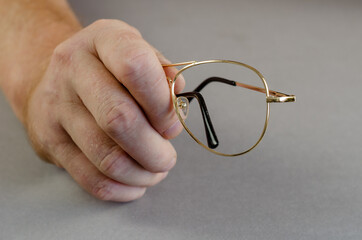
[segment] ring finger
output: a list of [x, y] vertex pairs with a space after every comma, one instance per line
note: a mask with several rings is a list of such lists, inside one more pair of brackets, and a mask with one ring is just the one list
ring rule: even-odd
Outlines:
[[[151, 186], [156, 184], [166, 177], [167, 173], [152, 173], [146, 170], [133, 159], [118, 145], [99, 128], [92, 116], [84, 106], [79, 104], [73, 104], [65, 105], [64, 107], [62, 116], [73, 116], [72, 118], [66, 117], [62, 117], [60, 120], [61, 124], [71, 137], [75, 143], [92, 163], [105, 175], [117, 181], [128, 185], [137, 186]], [[75, 117], [77, 120], [73, 121]]]

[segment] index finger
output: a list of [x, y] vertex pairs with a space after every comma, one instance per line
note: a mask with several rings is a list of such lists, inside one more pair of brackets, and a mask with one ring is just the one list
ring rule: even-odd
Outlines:
[[144, 111], [153, 127], [163, 136], [167, 138], [171, 138], [177, 135], [182, 129], [181, 123], [179, 123], [172, 104], [170, 91], [164, 70], [156, 53], [152, 47], [145, 41], [137, 30], [124, 23], [119, 21], [107, 23], [108, 28], [94, 38], [94, 46], [99, 57], [106, 67], [116, 78], [120, 82], [124, 85], [140, 105]]

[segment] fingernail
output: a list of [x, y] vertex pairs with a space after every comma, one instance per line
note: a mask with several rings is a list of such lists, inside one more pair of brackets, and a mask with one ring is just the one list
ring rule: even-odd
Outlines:
[[163, 136], [167, 139], [171, 139], [177, 136], [182, 130], [182, 128], [183, 128], [181, 123], [177, 120], [172, 126], [163, 133]]

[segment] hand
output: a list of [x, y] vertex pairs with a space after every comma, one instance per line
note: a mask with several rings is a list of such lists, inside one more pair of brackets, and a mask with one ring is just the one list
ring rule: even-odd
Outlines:
[[[168, 139], [175, 137], [182, 129], [172, 106], [169, 89], [164, 70], [160, 64], [167, 61], [142, 38], [137, 30], [123, 22], [115, 20], [99, 20], [59, 45], [54, 51], [46, 71], [40, 82], [33, 88], [27, 102], [25, 122], [30, 139], [35, 149], [41, 157], [67, 170], [72, 177], [86, 190], [99, 199], [117, 201], [129, 201], [139, 198], [144, 194], [147, 187], [154, 185], [163, 180], [176, 161], [176, 152]], [[177, 84], [176, 92], [183, 88], [185, 82], [181, 81]], [[175, 69], [167, 69], [167, 75], [171, 76], [175, 74]]]

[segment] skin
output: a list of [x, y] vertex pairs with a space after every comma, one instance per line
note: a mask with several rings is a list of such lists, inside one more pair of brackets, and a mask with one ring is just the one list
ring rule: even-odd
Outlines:
[[[169, 68], [165, 71], [160, 64], [168, 62], [160, 53], [144, 40], [138, 30], [119, 20], [99, 20], [84, 28], [79, 23], [66, 1], [58, 0], [0, 0], [0, 28], [2, 35], [0, 42], [0, 85], [19, 120], [23, 123], [35, 150], [41, 158], [66, 170], [80, 186], [99, 199], [124, 202], [134, 200], [143, 196], [147, 188], [162, 181], [176, 162], [176, 152], [169, 141], [183, 130], [173, 110], [166, 75], [171, 77], [176, 73], [175, 69]], [[180, 91], [185, 83], [181, 79], [176, 86], [176, 92]]]

